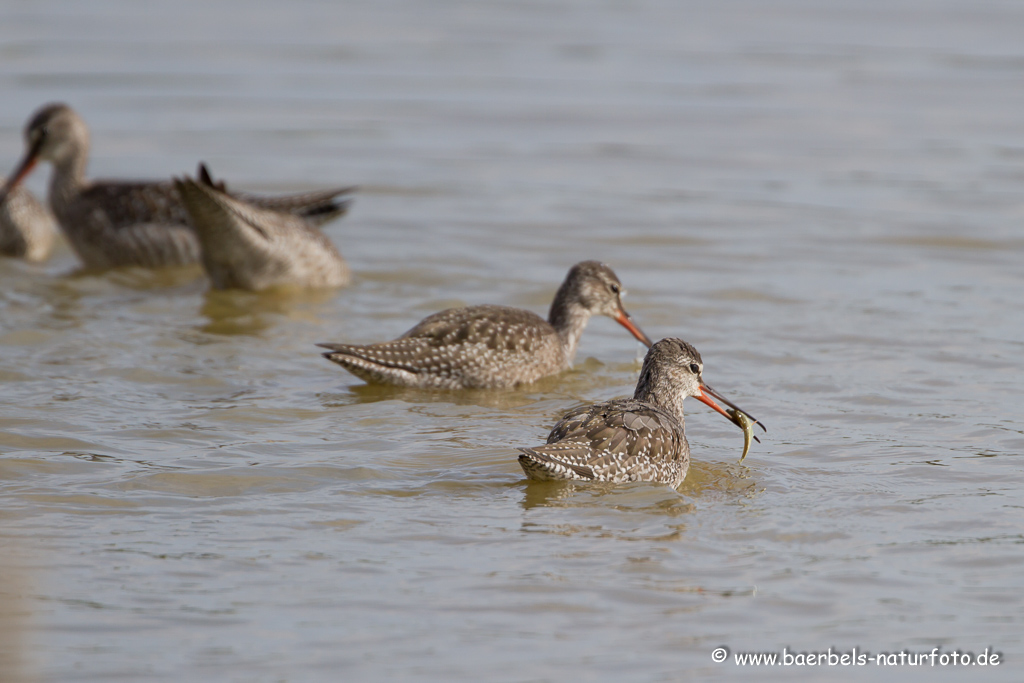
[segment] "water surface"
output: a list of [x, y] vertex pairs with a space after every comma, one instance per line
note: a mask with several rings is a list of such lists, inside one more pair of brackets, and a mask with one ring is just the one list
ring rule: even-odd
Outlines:
[[[1024, 347], [1024, 34], [1024, 7], [1003, 2], [481, 2], [247, 3], [226, 1], [160, 4], [31, 2], [0, 5], [0, 161], [13, 168], [25, 118], [44, 101], [67, 100], [93, 128], [93, 176], [155, 178], [191, 172], [200, 159], [235, 186], [269, 193], [356, 183], [362, 188], [349, 216], [326, 228], [356, 272], [353, 286], [335, 293], [268, 295], [210, 291], [197, 270], [81, 275], [66, 245], [45, 265], [0, 262], [0, 490], [7, 561], [0, 625], [21, 637], [12, 665], [26, 681], [559, 680], [793, 680], [793, 669], [746, 669], [710, 661], [714, 646], [744, 650], [999, 650], [1008, 664], [969, 676], [976, 680], [1019, 680], [1024, 556], [1020, 360]], [[513, 447], [538, 443], [567, 408], [632, 392], [642, 349], [607, 318], [590, 323], [574, 371], [517, 391], [441, 394], [370, 387], [319, 357], [315, 341], [371, 342], [396, 336], [429, 313], [452, 305], [499, 303], [544, 312], [570, 264], [587, 257], [611, 263], [629, 290], [626, 306], [651, 337], [681, 336], [702, 350], [707, 381], [763, 420], [771, 431], [740, 466], [740, 432], [697, 403], [686, 421], [695, 463], [680, 490], [644, 484], [614, 487], [526, 484]], [[799, 671], [807, 680], [876, 679], [868, 668]], [[934, 680], [935, 670], [905, 668], [899, 679]], [[48, 172], [41, 168], [28, 185], [42, 194]]]

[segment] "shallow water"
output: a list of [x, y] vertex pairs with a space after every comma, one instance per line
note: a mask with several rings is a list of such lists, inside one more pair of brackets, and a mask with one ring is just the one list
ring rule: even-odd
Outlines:
[[[713, 647], [747, 650], [1000, 651], [1007, 663], [972, 679], [1020, 680], [1024, 553], [1020, 360], [1024, 345], [1024, 39], [1024, 6], [1001, 2], [421, 3], [7, 3], [0, 6], [0, 164], [15, 165], [24, 119], [44, 101], [68, 100], [92, 126], [96, 177], [160, 177], [191, 172], [200, 158], [235, 186], [268, 193], [358, 183], [362, 188], [349, 216], [326, 229], [356, 271], [355, 284], [341, 292], [281, 295], [210, 292], [198, 272], [80, 274], [66, 245], [44, 266], [0, 262], [0, 476], [5, 554], [0, 622], [7, 679], [48, 681], [623, 680], [875, 679], [876, 668], [748, 668], [711, 662]], [[697, 403], [686, 422], [695, 462], [680, 491], [644, 484], [614, 487], [526, 484], [513, 446], [540, 443], [555, 420], [574, 405], [631, 393], [642, 349], [611, 320], [591, 321], [574, 371], [518, 391], [442, 394], [368, 387], [318, 356], [317, 341], [366, 342], [394, 337], [434, 310], [460, 304], [499, 303], [544, 311], [569, 265], [586, 257], [608, 261], [629, 288], [628, 309], [651, 337], [682, 336], [702, 350], [707, 381], [768, 424], [769, 432], [740, 466], [741, 433]], [[938, 669], [905, 667], [888, 676], [932, 681]], [[42, 194], [48, 173], [44, 168], [28, 184]]]

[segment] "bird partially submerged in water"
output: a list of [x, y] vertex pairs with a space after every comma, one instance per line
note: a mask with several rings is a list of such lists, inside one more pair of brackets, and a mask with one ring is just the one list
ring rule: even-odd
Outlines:
[[185, 178], [175, 180], [175, 186], [189, 214], [202, 248], [202, 263], [214, 287], [219, 289], [236, 288], [258, 291], [278, 287], [301, 288], [331, 288], [346, 285], [350, 280], [350, 272], [342, 256], [326, 236], [303, 219], [289, 213], [263, 208], [228, 194], [223, 184], [214, 182], [205, 166], [200, 164], [198, 179]]
[[[88, 127], [78, 114], [66, 104], [57, 103], [44, 106], [35, 112], [25, 128], [26, 153], [0, 192], [1, 205], [40, 160], [53, 164], [48, 201], [61, 229], [87, 269], [102, 269], [130, 265], [148, 267], [177, 266], [197, 263], [200, 258], [200, 244], [173, 182], [99, 180], [90, 182], [86, 177], [90, 140]], [[335, 199], [353, 188], [340, 189], [278, 197], [261, 197], [231, 193], [236, 197], [260, 207], [289, 212], [317, 226], [346, 212], [347, 201]]]
[[[734, 415], [741, 414], [753, 424], [764, 426], [705, 384], [702, 377], [703, 363], [697, 349], [681, 339], [669, 338], [655, 343], [646, 354], [633, 398], [614, 400], [580, 407], [566, 414], [550, 432], [546, 445], [520, 449], [519, 462], [528, 478], [540, 480], [576, 480], [620, 482], [641, 481], [663, 482], [675, 488], [682, 483], [688, 471], [690, 451], [684, 431], [683, 401], [691, 396], [704, 403], [749, 433], [742, 419]], [[731, 414], [714, 402], [715, 398], [730, 406], [736, 414]]]
[[583, 261], [573, 266], [556, 294], [546, 321], [530, 311], [505, 306], [485, 305], [449, 309], [429, 316], [398, 339], [367, 345], [327, 343], [318, 345], [331, 350], [323, 355], [368, 382], [414, 387], [450, 389], [477, 388], [509, 388], [569, 369], [574, 359], [580, 336], [592, 315], [605, 315], [615, 320], [648, 347], [650, 339], [634, 324], [620, 302], [624, 291], [618, 278], [609, 266], [595, 261]]

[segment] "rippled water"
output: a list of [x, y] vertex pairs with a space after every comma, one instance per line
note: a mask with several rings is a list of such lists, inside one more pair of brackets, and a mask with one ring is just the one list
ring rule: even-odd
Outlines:
[[[92, 126], [96, 177], [162, 177], [192, 171], [200, 158], [238, 187], [270, 192], [358, 183], [362, 189], [349, 217], [326, 228], [357, 273], [354, 285], [340, 292], [284, 296], [209, 292], [198, 271], [80, 275], [66, 246], [45, 266], [0, 262], [0, 480], [5, 580], [0, 588], [0, 661], [10, 680], [76, 681], [523, 680], [821, 680], [878, 678], [876, 669], [749, 669], [711, 662], [713, 647], [747, 650], [998, 650], [1008, 664], [969, 675], [976, 680], [1020, 680], [1024, 577], [1021, 359], [1024, 348], [1024, 5], [999, 2], [408, 2], [7, 3], [0, 5], [0, 174], [20, 156], [22, 122], [42, 102], [68, 100]], [[740, 466], [740, 432], [697, 403], [686, 422], [695, 462], [682, 487], [527, 485], [513, 446], [535, 444], [568, 407], [632, 392], [642, 349], [607, 318], [590, 323], [574, 371], [519, 391], [442, 394], [368, 387], [318, 356], [315, 341], [377, 341], [398, 335], [428, 313], [458, 304], [500, 303], [544, 311], [570, 264], [588, 257], [608, 261], [629, 289], [628, 309], [652, 337], [682, 336], [702, 350], [708, 382], [765, 421], [770, 432]], [[888, 676], [933, 681], [936, 669], [904, 668]], [[28, 186], [43, 192], [45, 169]]]

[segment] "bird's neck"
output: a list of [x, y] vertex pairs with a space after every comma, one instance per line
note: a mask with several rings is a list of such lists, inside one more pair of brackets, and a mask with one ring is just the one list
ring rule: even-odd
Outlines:
[[645, 367], [638, 382], [633, 399], [659, 407], [674, 416], [680, 424], [684, 425], [684, 408], [683, 404], [685, 396], [682, 392], [672, 389], [671, 380], [656, 367], [651, 368]]
[[58, 161], [53, 162], [54, 170], [50, 181], [49, 196], [49, 201], [55, 212], [59, 212], [59, 207], [65, 206], [74, 198], [82, 192], [86, 185], [85, 173], [88, 160], [88, 146], [79, 144], [72, 153], [68, 154]]
[[548, 320], [559, 336], [566, 355], [566, 364], [571, 365], [574, 359], [580, 337], [591, 316], [591, 312], [578, 303], [569, 300], [559, 292], [551, 307]]

